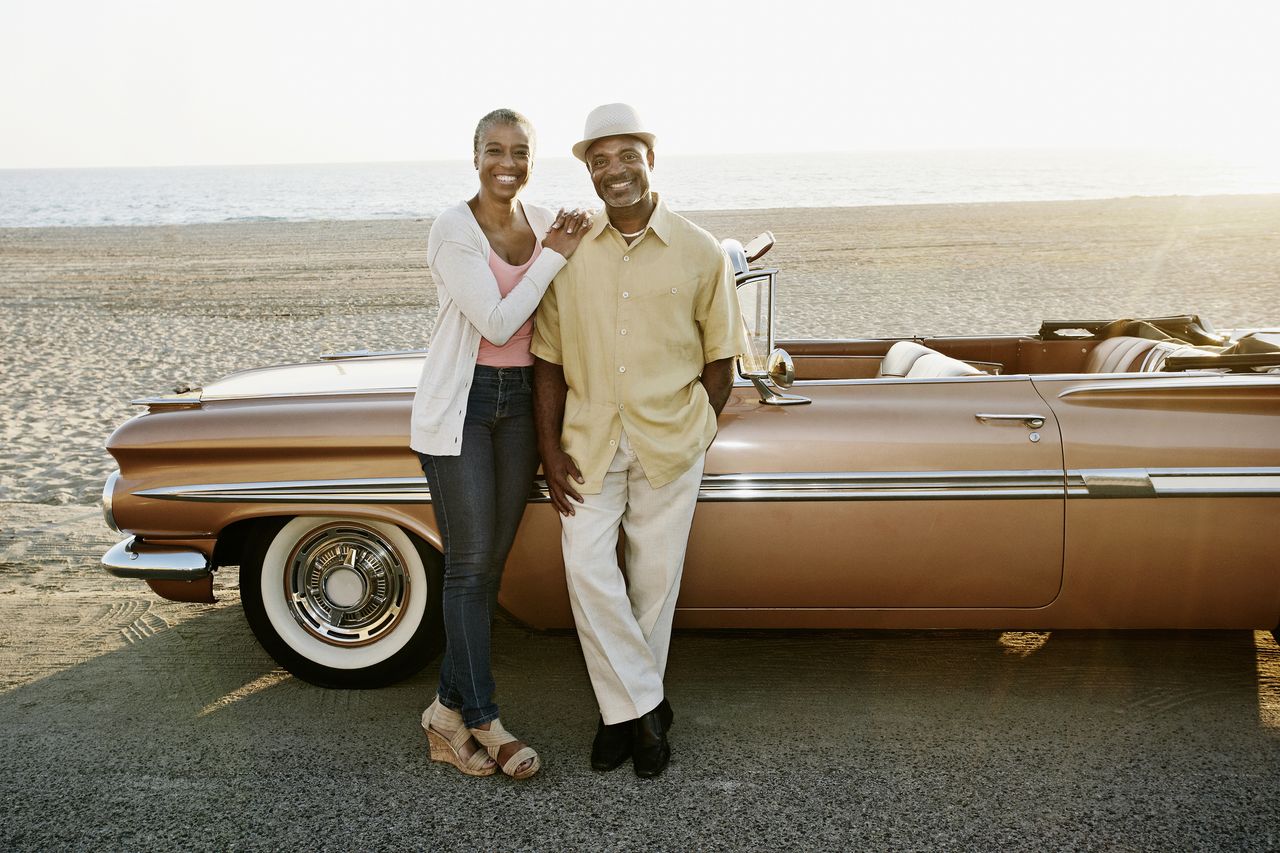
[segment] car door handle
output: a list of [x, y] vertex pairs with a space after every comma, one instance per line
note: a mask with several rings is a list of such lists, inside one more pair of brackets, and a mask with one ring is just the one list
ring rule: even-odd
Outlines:
[[1040, 414], [990, 413], [977, 413], [974, 418], [983, 422], [998, 421], [1003, 422], [1012, 421], [1021, 422], [1029, 428], [1036, 429], [1043, 427], [1046, 421], [1045, 416]]

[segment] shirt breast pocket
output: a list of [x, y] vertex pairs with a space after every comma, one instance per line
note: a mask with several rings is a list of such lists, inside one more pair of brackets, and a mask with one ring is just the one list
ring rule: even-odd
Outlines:
[[684, 278], [675, 278], [653, 283], [641, 295], [640, 304], [636, 307], [643, 309], [646, 327], [654, 340], [670, 355], [697, 361], [701, 354], [701, 342], [694, 309], [698, 280], [691, 276]]
[[641, 288], [638, 296], [646, 303], [645, 307], [661, 311], [668, 316], [687, 316], [692, 319], [693, 315], [694, 298], [697, 292], [698, 280], [695, 276], [683, 278], [672, 278], [654, 281]]

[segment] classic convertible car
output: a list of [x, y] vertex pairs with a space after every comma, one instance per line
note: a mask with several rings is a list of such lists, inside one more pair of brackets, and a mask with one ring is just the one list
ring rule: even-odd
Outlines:
[[[772, 329], [776, 270], [748, 267], [772, 242], [766, 234], [746, 248], [725, 241], [739, 272], [739, 295], [752, 343], [708, 456], [677, 613], [677, 626], [704, 628], [1276, 628], [1280, 610], [1280, 334], [1264, 331], [1219, 336], [1195, 316], [1142, 321], [1045, 323], [1037, 334], [885, 340], [793, 341], [775, 347]], [[235, 564], [248, 623], [272, 658], [301, 678], [327, 686], [366, 687], [390, 683], [423, 667], [440, 649], [440, 541], [428, 488], [407, 443], [410, 403], [423, 356], [411, 353], [329, 355], [316, 362], [242, 371], [191, 392], [136, 401], [145, 411], [117, 428], [107, 444], [119, 467], [103, 489], [107, 524], [128, 536], [102, 559], [115, 576], [144, 579], [161, 596], [186, 601], [213, 601], [212, 572]], [[540, 481], [534, 486], [499, 601], [512, 616], [536, 628], [572, 626], [559, 548], [559, 522]]]

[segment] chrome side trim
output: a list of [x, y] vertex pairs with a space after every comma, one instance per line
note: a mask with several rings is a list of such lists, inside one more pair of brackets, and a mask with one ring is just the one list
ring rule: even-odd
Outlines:
[[699, 497], [699, 501], [802, 501], [1006, 499], [1035, 499], [1063, 497], [1065, 493], [1063, 473], [1057, 470], [1028, 470], [1018, 471], [870, 472], [762, 473], [758, 474], [704, 475]]
[[101, 560], [103, 567], [111, 574], [117, 577], [150, 580], [174, 580], [189, 581], [203, 578], [211, 574], [207, 558], [194, 549], [146, 545], [144, 550], [138, 551], [136, 537], [131, 537], [112, 546]]
[[1166, 498], [1189, 497], [1280, 497], [1280, 467], [1240, 467], [1234, 468], [1137, 469], [1084, 469], [1067, 471], [1067, 496], [1073, 498]]
[[1228, 497], [1251, 496], [1280, 496], [1280, 467], [1265, 468], [1252, 468], [1148, 469], [1157, 496], [1162, 497]]
[[136, 492], [137, 496], [158, 499], [209, 502], [320, 503], [430, 503], [430, 491], [424, 477], [389, 478], [202, 484], [147, 489]]
[[[1089, 498], [1097, 499], [1202, 496], [1280, 496], [1280, 468], [1106, 469], [1050, 470], [902, 472], [775, 472], [751, 474], [710, 474], [703, 477], [698, 500], [708, 502], [757, 501], [844, 501]], [[264, 503], [393, 504], [431, 503], [430, 489], [423, 477], [384, 478], [187, 485], [140, 490], [136, 496], [163, 500]], [[529, 500], [538, 503], [550, 501], [545, 481], [536, 479]]]
[[[784, 500], [878, 500], [1036, 498], [1063, 497], [1065, 489], [1062, 472], [1055, 470], [1035, 471], [865, 472], [824, 472], [705, 475], [698, 499], [702, 501]], [[220, 502], [311, 503], [431, 503], [430, 491], [424, 477], [388, 478], [186, 485], [139, 490], [136, 496], [164, 500]], [[551, 500], [544, 479], [536, 479], [530, 498], [533, 503]]]
[[1068, 494], [1073, 497], [1110, 498], [1155, 497], [1156, 493], [1150, 478], [1144, 469], [1100, 469], [1067, 472]]
[[116, 485], [120, 478], [119, 472], [115, 470], [107, 479], [104, 485], [101, 502], [105, 522], [112, 531], [117, 533], [121, 532], [114, 518], [112, 505], [113, 499], [113, 493]]
[[1111, 381], [1093, 384], [1083, 384], [1059, 392], [1057, 397], [1062, 398], [1084, 394], [1102, 394], [1131, 392], [1199, 389], [1204, 390], [1275, 388], [1280, 390], [1280, 379], [1264, 374], [1237, 374], [1233, 375], [1211, 374], [1191, 377], [1170, 374], [1170, 378], [1144, 377], [1126, 381]]
[[358, 389], [336, 390], [332, 389], [320, 391], [256, 393], [216, 395], [206, 393], [201, 397], [201, 402], [218, 401], [236, 401], [266, 399], [284, 399], [318, 397], [343, 397], [381, 395], [414, 394], [417, 388], [407, 386], [390, 387], [375, 389]]
[[953, 377], [900, 377], [882, 376], [852, 379], [797, 379], [792, 388], [819, 386], [843, 386], [869, 384], [877, 385], [890, 384], [939, 384], [985, 382], [1028, 382], [1031, 377], [1027, 374], [997, 374], [980, 373], [972, 375]]
[[145, 406], [151, 409], [176, 409], [199, 408], [202, 402], [199, 392], [197, 391], [182, 395], [151, 397], [134, 399], [130, 401], [130, 405]]
[[322, 354], [318, 357], [318, 361], [329, 361], [359, 359], [411, 357], [424, 355], [427, 351], [424, 347], [419, 349], [411, 349], [372, 351], [366, 349]]

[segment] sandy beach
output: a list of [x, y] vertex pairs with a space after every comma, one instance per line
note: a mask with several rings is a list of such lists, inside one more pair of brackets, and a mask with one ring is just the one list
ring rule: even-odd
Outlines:
[[[199, 385], [239, 368], [311, 359], [326, 352], [424, 347], [432, 330], [436, 305], [424, 254], [428, 220], [226, 224], [167, 227], [0, 229], [0, 413], [0, 500], [82, 505], [94, 502], [112, 463], [101, 446], [113, 427], [134, 412], [129, 399]], [[833, 338], [895, 335], [1034, 332], [1042, 319], [1092, 319], [1196, 312], [1222, 328], [1280, 324], [1280, 196], [1124, 199], [1104, 201], [696, 212], [689, 216], [717, 236], [747, 239], [768, 228], [778, 240], [766, 261], [782, 270], [778, 298], [780, 338]]]
[[[135, 413], [130, 399], [202, 384], [233, 370], [348, 350], [418, 348], [430, 338], [436, 305], [424, 254], [429, 220], [0, 230], [0, 746], [5, 757], [0, 791], [13, 819], [0, 832], [0, 847], [298, 846], [351, 849], [372, 838], [415, 847], [439, 837], [424, 803], [435, 801], [454, 820], [476, 802], [440, 768], [425, 768], [412, 722], [435, 668], [393, 689], [366, 694], [316, 690], [281, 673], [252, 640], [239, 609], [235, 570], [219, 573], [216, 606], [163, 603], [140, 584], [109, 578], [96, 562], [113, 540], [95, 505], [113, 463], [102, 447], [113, 426]], [[845, 632], [831, 639], [687, 636], [674, 644], [671, 684], [687, 702], [670, 783], [646, 802], [633, 778], [593, 776], [583, 767], [592, 709], [573, 637], [535, 634], [505, 622], [495, 642], [499, 682], [538, 730], [550, 759], [548, 772], [524, 789], [488, 785], [481, 796], [525, 827], [502, 837], [483, 824], [449, 825], [458, 846], [542, 848], [594, 847], [600, 814], [620, 833], [619, 849], [820, 847], [1273, 848], [1280, 843], [1280, 649], [1266, 632], [1065, 633], [1039, 653], [995, 632]], [[778, 237], [768, 263], [781, 269], [779, 338], [1034, 332], [1042, 319], [1097, 319], [1195, 312], [1221, 328], [1280, 325], [1280, 195], [864, 208], [695, 212], [689, 216], [718, 236], [747, 239], [768, 228]], [[732, 738], [706, 708], [723, 700], [740, 727]], [[665, 843], [645, 844], [636, 827], [669, 824]], [[297, 800], [300, 815], [278, 816], [269, 804]]]

